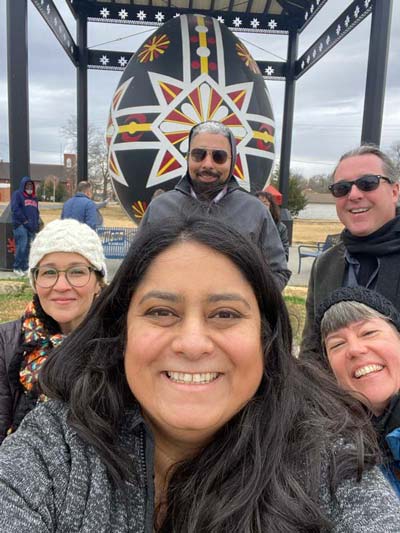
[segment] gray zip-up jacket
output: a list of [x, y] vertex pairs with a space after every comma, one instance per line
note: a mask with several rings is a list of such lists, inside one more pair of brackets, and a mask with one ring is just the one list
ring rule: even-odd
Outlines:
[[[123, 490], [114, 488], [108, 479], [105, 468], [95, 450], [83, 441], [67, 423], [67, 406], [61, 402], [49, 401], [28, 414], [16, 432], [8, 437], [0, 448], [0, 530], [9, 533], [45, 533], [153, 533], [154, 490], [153, 485], [153, 442], [137, 409], [126, 414], [120, 434], [121, 445], [129, 451], [132, 462], [133, 481], [125, 483]], [[332, 533], [398, 533], [400, 529], [399, 501], [378, 467], [364, 473], [362, 482], [357, 483], [353, 480], [344, 481], [336, 491], [336, 498], [331, 498], [327, 483], [322, 483], [320, 492], [321, 506], [333, 524]]]
[[179, 182], [172, 191], [165, 192], [151, 201], [141, 222], [141, 226], [183, 214], [209, 214], [220, 219], [224, 223], [250, 239], [264, 252], [265, 256], [281, 290], [286, 286], [292, 272], [288, 269], [284, 249], [277, 228], [268, 210], [258, 199], [239, 187], [236, 179], [232, 176], [227, 183], [228, 187], [225, 195], [217, 201], [201, 201], [193, 197], [191, 193], [191, 187], [187, 174]]

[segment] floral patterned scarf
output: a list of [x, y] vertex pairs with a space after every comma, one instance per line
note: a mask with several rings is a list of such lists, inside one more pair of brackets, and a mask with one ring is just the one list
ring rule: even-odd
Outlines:
[[22, 327], [23, 343], [25, 347], [22, 364], [19, 374], [19, 379], [25, 393], [29, 395], [32, 399], [36, 397], [37, 402], [41, 402], [47, 399], [40, 389], [38, 379], [39, 371], [43, 364], [46, 360], [49, 352], [52, 348], [58, 346], [62, 341], [64, 337], [61, 333], [49, 334], [42, 321], [37, 315], [37, 311], [33, 301], [26, 306]]

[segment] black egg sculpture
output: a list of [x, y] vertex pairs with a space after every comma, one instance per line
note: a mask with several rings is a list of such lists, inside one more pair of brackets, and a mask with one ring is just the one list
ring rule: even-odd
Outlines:
[[199, 15], [182, 15], [167, 22], [148, 38], [128, 63], [113, 97], [107, 126], [108, 162], [114, 189], [123, 208], [134, 221], [139, 223], [156, 189], [171, 190], [187, 170], [188, 133], [195, 124], [208, 120], [217, 120], [231, 128], [237, 143], [238, 156], [234, 174], [243, 188], [253, 192], [264, 187], [270, 174], [274, 158], [275, 128], [269, 92], [256, 63], [244, 45], [232, 32], [216, 19]]

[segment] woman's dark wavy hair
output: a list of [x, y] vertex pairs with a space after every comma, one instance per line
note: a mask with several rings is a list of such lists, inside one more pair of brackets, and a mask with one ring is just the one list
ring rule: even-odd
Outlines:
[[262, 197], [267, 198], [270, 204], [269, 209], [272, 217], [276, 225], [277, 224], [281, 221], [280, 209], [276, 202], [275, 199], [271, 193], [264, 191], [258, 191], [254, 194], [257, 198], [261, 198]]
[[332, 492], [343, 479], [360, 477], [364, 467], [375, 463], [375, 442], [360, 405], [337, 388], [335, 381], [326, 374], [294, 358], [291, 353], [292, 335], [287, 309], [263, 255], [253, 244], [238, 233], [210, 217], [206, 219], [196, 217], [166, 222], [141, 228], [112, 282], [100, 295], [84, 322], [69, 336], [47, 361], [42, 376], [42, 387], [50, 397], [63, 400], [69, 404], [69, 422], [83, 440], [95, 448], [106, 466], [111, 479], [119, 486], [130, 476], [132, 467], [126, 451], [118, 446], [118, 432], [125, 410], [135, 402], [125, 377], [123, 362], [128, 308], [133, 294], [151, 263], [159, 254], [175, 243], [188, 241], [201, 243], [229, 258], [242, 273], [254, 290], [262, 319], [261, 337], [264, 350], [264, 376], [255, 397], [236, 415], [218, 431], [213, 440], [197, 456], [174, 467], [168, 487], [167, 511], [157, 532], [191, 533], [316, 532], [330, 525], [320, 505], [320, 488], [326, 484]]

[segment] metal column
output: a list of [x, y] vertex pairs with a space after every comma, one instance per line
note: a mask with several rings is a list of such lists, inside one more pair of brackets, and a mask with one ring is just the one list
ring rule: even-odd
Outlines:
[[293, 124], [295, 93], [295, 64], [298, 52], [298, 33], [296, 28], [292, 28], [289, 32], [288, 41], [287, 66], [286, 75], [283, 118], [282, 129], [282, 137], [280, 161], [279, 184], [279, 189], [282, 194], [281, 219], [286, 226], [288, 231], [289, 243], [292, 244], [293, 226], [293, 221], [290, 213], [288, 209], [289, 184], [290, 168], [291, 151]]
[[29, 113], [28, 76], [27, 16], [27, 0], [7, 0], [7, 42], [8, 92], [9, 134], [10, 181], [11, 193], [18, 188], [22, 177], [30, 175]]
[[[30, 175], [29, 115], [28, 80], [27, 16], [27, 0], [7, 0], [7, 65], [8, 87], [9, 135], [10, 183], [10, 192], [13, 193], [19, 186], [22, 177]], [[11, 213], [11, 204], [7, 205], [0, 217], [0, 270], [13, 270], [15, 246]]]
[[295, 92], [295, 63], [297, 58], [298, 48], [298, 33], [296, 28], [289, 31], [288, 43], [287, 66], [285, 87], [284, 106], [282, 130], [282, 139], [280, 160], [279, 189], [283, 196], [282, 208], [287, 208], [288, 202], [289, 184], [290, 164], [292, 137], [293, 123]]
[[392, 0], [375, 0], [372, 13], [371, 28], [367, 76], [361, 140], [362, 143], [374, 143], [380, 146], [386, 80], [388, 53], [389, 49], [390, 29], [392, 9]]
[[77, 22], [77, 33], [78, 59], [79, 63], [77, 69], [77, 178], [78, 182], [88, 179], [88, 100], [87, 95], [88, 91], [87, 76], [88, 55], [87, 46], [87, 19], [85, 10], [81, 9]]

